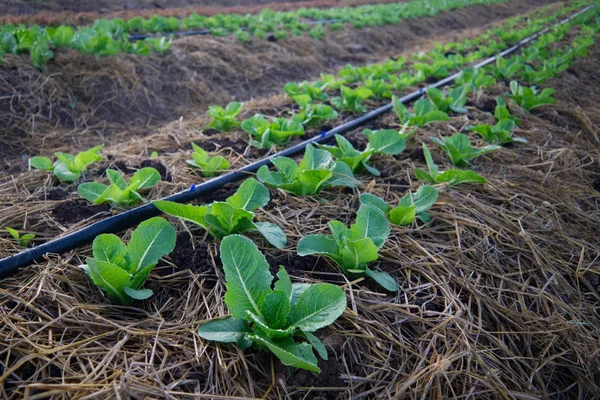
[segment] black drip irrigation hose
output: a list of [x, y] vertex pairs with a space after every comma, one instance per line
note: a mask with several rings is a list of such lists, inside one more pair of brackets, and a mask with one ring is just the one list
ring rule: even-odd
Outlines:
[[[127, 229], [147, 219], [162, 214], [152, 203], [148, 203], [117, 215], [110, 217], [74, 232], [11, 256], [0, 260], [0, 280], [15, 273], [21, 268], [43, 259], [47, 253], [60, 254], [91, 243], [96, 236], [106, 233], [116, 233]], [[161, 200], [183, 203], [199, 198], [215, 191], [227, 184], [238, 181], [257, 171], [260, 167], [269, 163], [274, 158], [284, 156], [292, 156], [304, 150], [308, 144], [326, 141], [337, 134], [343, 134], [356, 128], [376, 118], [392, 109], [391, 103], [374, 110], [358, 118], [345, 123], [326, 132], [236, 170], [225, 174], [200, 184], [192, 185], [190, 189], [166, 197]], [[522, 40], [512, 47], [473, 66], [472, 68], [481, 68], [494, 62], [499, 58], [514, 52], [547, 32], [553, 27], [563, 25], [582, 14], [599, 5], [592, 5], [584, 8], [576, 13], [554, 25], [549, 26], [529, 37]], [[401, 103], [411, 102], [419, 98], [427, 91], [424, 87], [399, 99]], [[461, 71], [427, 87], [438, 88], [452, 82], [463, 73]]]
[[[149, 38], [158, 38], [166, 36], [188, 36], [207, 35], [211, 33], [211, 29], [201, 29], [199, 30], [188, 30], [184, 31], [164, 32], [149, 33], [131, 34], [127, 37], [129, 41], [138, 41], [143, 40]], [[329, 20], [325, 20], [311, 21], [305, 22], [309, 25], [321, 25], [335, 23], [339, 19], [331, 19]], [[247, 31], [249, 29], [246, 27], [238, 28], [243, 31]]]

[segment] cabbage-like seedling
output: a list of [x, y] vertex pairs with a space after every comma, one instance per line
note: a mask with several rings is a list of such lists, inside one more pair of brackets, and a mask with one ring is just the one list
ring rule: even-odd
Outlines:
[[188, 164], [200, 169], [204, 177], [213, 177], [217, 173], [230, 167], [230, 163], [225, 157], [221, 156], [211, 156], [203, 149], [194, 143], [192, 141], [192, 146], [194, 150], [191, 160], [185, 160]]
[[250, 144], [256, 147], [263, 148], [267, 148], [276, 145], [282, 145], [286, 143], [294, 136], [302, 136], [305, 134], [303, 125], [299, 122], [293, 119], [275, 118], [270, 123], [263, 115], [257, 114], [241, 123], [242, 129], [258, 140], [250, 140]]
[[428, 172], [421, 169], [415, 169], [415, 174], [418, 179], [431, 183], [442, 184], [440, 183], [445, 183], [451, 186], [457, 185], [463, 183], [479, 183], [483, 184], [487, 183], [486, 179], [474, 171], [462, 169], [451, 169], [440, 173], [438, 166], [434, 162], [430, 152], [425, 143], [423, 143], [423, 149], [424, 155], [428, 168]]
[[340, 92], [341, 96], [332, 98], [330, 101], [332, 105], [341, 111], [347, 111], [355, 113], [363, 113], [367, 111], [367, 109], [361, 102], [373, 96], [373, 92], [365, 86], [360, 86], [354, 89], [344, 86], [340, 86]]
[[110, 181], [110, 185], [105, 185], [100, 183], [94, 182], [83, 183], [78, 186], [78, 193], [84, 198], [94, 204], [108, 203], [114, 206], [127, 207], [131, 207], [137, 205], [140, 201], [147, 202], [145, 198], [139, 193], [140, 190], [149, 189], [156, 185], [161, 179], [160, 173], [155, 169], [151, 167], [140, 168], [127, 182], [118, 171], [111, 169], [107, 169], [106, 173]]
[[502, 147], [498, 145], [490, 145], [480, 148], [472, 148], [470, 140], [468, 136], [460, 133], [456, 133], [450, 137], [446, 137], [442, 140], [432, 137], [431, 140], [445, 150], [449, 158], [453, 165], [461, 167], [468, 166], [471, 160], [482, 155], [495, 151]]
[[438, 190], [432, 186], [422, 186], [415, 192], [409, 192], [402, 198], [396, 207], [389, 206], [383, 199], [371, 194], [365, 193], [360, 196], [361, 205], [369, 206], [379, 211], [394, 225], [411, 225], [417, 216], [423, 222], [428, 222], [432, 219], [427, 211], [434, 205], [438, 198]]
[[52, 171], [57, 178], [63, 181], [74, 181], [80, 178], [82, 173], [86, 171], [90, 164], [100, 161], [103, 157], [99, 153], [102, 149], [104, 145], [100, 145], [80, 153], [75, 156], [59, 152], [55, 153], [57, 160], [53, 163], [51, 159], [46, 157], [37, 156], [29, 159], [29, 166], [36, 169]]
[[316, 234], [303, 237], [298, 243], [297, 251], [300, 256], [321, 255], [332, 260], [341, 268], [344, 273], [353, 277], [366, 275], [370, 277], [387, 290], [392, 291], [397, 291], [397, 283], [389, 274], [371, 269], [367, 266], [378, 259], [378, 252], [386, 242], [390, 232], [388, 221], [382, 212], [370, 206], [360, 206], [355, 223], [348, 228], [343, 223], [336, 220], [330, 221], [328, 225], [332, 233], [331, 235]]
[[328, 120], [336, 119], [338, 117], [338, 113], [330, 106], [323, 104], [313, 105], [309, 96], [305, 94], [294, 96], [294, 99], [300, 107], [300, 112], [292, 116], [292, 120], [298, 122], [303, 125], [310, 126], [318, 125]]
[[86, 265], [80, 266], [90, 277], [95, 285], [103, 291], [110, 300], [125, 305], [129, 305], [135, 300], [143, 300], [148, 298], [153, 294], [152, 290], [143, 288], [144, 283], [160, 258], [172, 252], [175, 246], [176, 238], [176, 231], [164, 218], [155, 217], [141, 223], [132, 233], [130, 241], [126, 246], [119, 237], [113, 234], [103, 234], [96, 237], [92, 244], [93, 258], [86, 258]]
[[267, 165], [262, 166], [257, 172], [257, 178], [268, 186], [286, 191], [299, 196], [305, 196], [316, 195], [322, 190], [329, 187], [357, 187], [360, 183], [355, 179], [350, 167], [345, 162], [335, 162], [332, 154], [324, 150], [317, 149], [309, 143], [306, 148], [304, 156], [299, 165], [292, 159], [285, 157], [276, 157], [272, 162], [277, 171], [270, 171]]
[[283, 266], [276, 275], [278, 279], [272, 287], [273, 277], [269, 271], [269, 265], [264, 256], [252, 241], [240, 235], [231, 235], [222, 240], [220, 251], [226, 283], [225, 303], [231, 313], [230, 317], [210, 320], [200, 325], [197, 331], [200, 337], [207, 340], [236, 344], [243, 349], [253, 346], [260, 349], [268, 349], [286, 365], [319, 373], [318, 361], [314, 354], [313, 348], [323, 360], [328, 358], [325, 346], [313, 333], [332, 324], [341, 316], [347, 305], [346, 295], [342, 289], [335, 285], [323, 283], [313, 284], [302, 283], [293, 284]]
[[467, 95], [470, 90], [470, 86], [465, 84], [457, 87], [445, 93], [438, 89], [432, 87], [426, 90], [431, 100], [435, 105], [437, 109], [445, 113], [452, 111], [459, 113], [465, 114], [468, 112], [465, 106], [467, 99]]
[[400, 120], [402, 124], [410, 126], [423, 127], [434, 122], [442, 121], [446, 121], [450, 119], [446, 112], [438, 110], [433, 102], [424, 98], [420, 99], [414, 104], [412, 114], [406, 107], [406, 106], [399, 101], [398, 97], [394, 96], [392, 98], [393, 110]]
[[12, 228], [8, 227], [5, 227], [6, 231], [13, 237], [13, 239], [17, 241], [22, 248], [26, 248], [31, 240], [37, 236], [34, 234], [28, 233], [21, 235], [21, 233], [20, 232]]
[[527, 143], [526, 139], [522, 138], [512, 137], [512, 132], [516, 126], [515, 122], [510, 119], [502, 119], [494, 126], [487, 124], [482, 124], [468, 128], [468, 129], [481, 135], [488, 144], [496, 144], [501, 145], [514, 142]]
[[535, 87], [527, 87], [521, 86], [517, 81], [511, 81], [510, 84], [511, 95], [508, 96], [520, 106], [528, 111], [540, 106], [554, 104], [556, 103], [556, 99], [552, 97], [555, 91], [553, 88], [544, 88], [541, 92]]
[[153, 201], [154, 205], [163, 212], [200, 226], [208, 231], [216, 240], [221, 240], [228, 235], [253, 231], [257, 231], [264, 236], [267, 241], [277, 248], [282, 249], [286, 247], [287, 239], [282, 229], [278, 226], [269, 222], [253, 222], [254, 211], [267, 205], [270, 200], [268, 189], [262, 184], [252, 178], [244, 181], [235, 193], [223, 202], [214, 202], [208, 205], [195, 206], [190, 204], [186, 205], [168, 201]]
[[309, 83], [306, 81], [299, 83], [293, 82], [287, 83], [284, 87], [284, 92], [292, 98], [294, 98], [299, 95], [308, 95], [311, 101], [324, 101], [328, 100], [328, 96], [324, 91], [327, 86], [327, 84], [323, 82], [317, 82]]
[[217, 106], [210, 106], [206, 114], [213, 120], [207, 125], [207, 128], [215, 129], [221, 132], [226, 132], [240, 126], [240, 122], [236, 120], [236, 118], [242, 110], [243, 104], [239, 102], [231, 102], [224, 108]]

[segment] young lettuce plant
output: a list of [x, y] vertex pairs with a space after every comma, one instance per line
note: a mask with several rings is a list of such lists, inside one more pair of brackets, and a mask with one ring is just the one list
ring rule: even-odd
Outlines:
[[288, 239], [280, 227], [270, 222], [254, 222], [254, 211], [267, 205], [270, 200], [270, 196], [267, 188], [256, 180], [251, 178], [244, 181], [237, 191], [223, 202], [214, 202], [208, 205], [197, 206], [189, 204], [185, 205], [168, 201], [154, 201], [153, 204], [160, 210], [165, 213], [195, 224], [207, 230], [216, 240], [221, 240], [228, 235], [253, 231], [258, 231], [271, 244], [279, 249], [284, 249]]
[[394, 96], [392, 97], [393, 110], [403, 124], [410, 126], [423, 127], [434, 122], [449, 120], [449, 116], [444, 112], [437, 109], [433, 102], [423, 98], [414, 103], [413, 114], [408, 110], [404, 104], [399, 101], [398, 97]]
[[308, 95], [311, 101], [324, 101], [328, 100], [328, 96], [325, 92], [325, 88], [327, 87], [327, 83], [321, 82], [317, 82], [309, 83], [306, 81], [299, 83], [293, 82], [287, 83], [284, 87], [284, 92], [289, 95], [292, 99], [300, 95]]
[[375, 131], [365, 130], [364, 132], [368, 138], [368, 145], [364, 151], [357, 151], [354, 147], [347, 139], [340, 135], [334, 135], [338, 146], [326, 145], [317, 145], [321, 149], [327, 151], [333, 155], [337, 160], [346, 163], [354, 174], [366, 170], [374, 176], [380, 176], [380, 171], [368, 164], [371, 158], [375, 154], [381, 154], [396, 155], [404, 151], [406, 144], [405, 140], [401, 134], [395, 130], [385, 130]]
[[525, 143], [528, 141], [523, 138], [518, 138], [512, 137], [511, 133], [515, 129], [516, 125], [514, 121], [510, 119], [504, 119], [499, 121], [496, 125], [492, 126], [488, 124], [483, 124], [471, 127], [468, 128], [468, 129], [481, 135], [488, 144], [496, 144], [501, 145], [514, 142]]
[[508, 96], [520, 106], [528, 111], [530, 111], [535, 108], [544, 105], [555, 104], [556, 100], [552, 96], [556, 90], [549, 88], [545, 88], [540, 92], [534, 87], [526, 87], [519, 85], [519, 83], [515, 81], [510, 82], [511, 95]]
[[22, 235], [16, 230], [12, 228], [8, 227], [4, 228], [13, 238], [13, 239], [17, 241], [20, 247], [25, 248], [26, 248], [31, 240], [35, 238], [36, 235], [31, 233]]
[[397, 282], [388, 274], [383, 272], [371, 270], [367, 265], [378, 259], [378, 252], [384, 245], [390, 233], [389, 225], [383, 213], [369, 206], [361, 206], [358, 211], [355, 223], [348, 228], [343, 223], [336, 220], [330, 221], [328, 225], [332, 233], [331, 235], [316, 234], [303, 237], [298, 243], [297, 251], [300, 256], [321, 255], [330, 259], [336, 263], [345, 274], [353, 277], [366, 275], [374, 280], [385, 289], [391, 291], [397, 291]]
[[509, 79], [521, 71], [524, 67], [524, 63], [521, 57], [514, 57], [507, 59], [499, 56], [496, 60], [496, 65], [491, 69], [496, 78], [502, 80]]
[[326, 121], [335, 119], [338, 117], [338, 113], [330, 106], [322, 104], [313, 105], [309, 95], [298, 95], [293, 98], [300, 107], [300, 112], [292, 116], [292, 120], [307, 126], [313, 126], [321, 124]]
[[354, 177], [351, 168], [344, 162], [335, 162], [332, 154], [324, 150], [317, 149], [309, 143], [306, 148], [304, 156], [299, 165], [292, 159], [285, 157], [277, 157], [271, 161], [278, 171], [270, 171], [267, 165], [262, 166], [257, 172], [257, 178], [268, 186], [281, 189], [299, 196], [310, 196], [318, 194], [322, 190], [329, 187], [356, 187], [360, 184]]
[[191, 160], [185, 160], [188, 164], [201, 169], [202, 173], [204, 177], [213, 177], [217, 173], [230, 167], [230, 164], [226, 158], [222, 156], [211, 156], [203, 149], [194, 143], [192, 142], [192, 146], [194, 150]]
[[63, 181], [75, 181], [80, 178], [82, 173], [87, 171], [88, 166], [103, 159], [99, 153], [102, 149], [104, 145], [100, 145], [80, 153], [75, 156], [59, 152], [55, 153], [57, 160], [53, 163], [50, 158], [38, 156], [29, 159], [29, 166], [38, 169], [43, 170], [52, 171], [57, 178]]
[[292, 136], [302, 136], [305, 134], [303, 125], [299, 122], [292, 119], [276, 118], [270, 123], [263, 115], [257, 114], [242, 122], [242, 129], [259, 140], [250, 140], [251, 145], [261, 148], [267, 148], [276, 145], [282, 145], [289, 141]]
[[445, 93], [436, 88], [430, 88], [426, 90], [431, 100], [435, 105], [437, 109], [445, 113], [452, 111], [463, 114], [469, 113], [465, 107], [467, 100], [467, 95], [471, 89], [467, 84], [456, 87], [447, 93]]
[[110, 185], [105, 185], [100, 183], [94, 182], [83, 183], [78, 186], [78, 193], [84, 198], [94, 204], [110, 203], [112, 206], [129, 207], [137, 205], [140, 201], [147, 202], [137, 191], [152, 188], [161, 178], [160, 173], [155, 169], [151, 167], [140, 168], [127, 182], [118, 171], [111, 169], [107, 169], [106, 173], [109, 179]]
[[496, 100], [497, 104], [494, 111], [494, 116], [497, 122], [499, 122], [503, 120], [508, 119], [512, 120], [516, 125], [520, 125], [520, 120], [518, 117], [511, 115], [511, 114], [506, 103], [502, 98], [503, 97], [498, 96]]
[[482, 155], [483, 155], [502, 148], [498, 145], [489, 145], [482, 148], [472, 148], [470, 140], [468, 136], [460, 133], [456, 133], [450, 137], [446, 137], [442, 140], [432, 137], [431, 140], [445, 150], [452, 164], [459, 167], [465, 167], [469, 165], [471, 160]]
[[[243, 236], [231, 235], [222, 240], [220, 251], [226, 283], [225, 303], [231, 313], [230, 317], [211, 320], [200, 325], [198, 329], [199, 336], [206, 340], [237, 344], [242, 350], [254, 345], [260, 349], [268, 348], [285, 365], [319, 373], [318, 361], [314, 354], [313, 348], [323, 360], [328, 358], [325, 346], [313, 333], [319, 329], [329, 326], [341, 316], [347, 305], [346, 295], [342, 289], [332, 284], [293, 284], [283, 266], [277, 274], [278, 279], [271, 288], [274, 278], [269, 271], [269, 264], [253, 242]], [[299, 338], [307, 340], [299, 343], [293, 338]]]
[[486, 74], [484, 69], [480, 68], [477, 69], [473, 68], [466, 68], [456, 80], [456, 83], [460, 85], [467, 85], [474, 91], [479, 89], [489, 87], [497, 81], [493, 76]]
[[414, 193], [410, 192], [402, 198], [396, 207], [391, 207], [382, 199], [374, 195], [367, 193], [361, 194], [360, 199], [361, 205], [371, 207], [380, 212], [394, 225], [411, 225], [417, 216], [422, 222], [426, 223], [430, 221], [431, 217], [427, 211], [434, 205], [437, 200], [439, 194], [437, 189], [432, 186], [422, 186]]
[[109, 299], [124, 305], [129, 305], [135, 300], [143, 300], [149, 298], [152, 294], [152, 290], [142, 288], [152, 270], [161, 257], [172, 252], [175, 246], [176, 238], [176, 231], [164, 218], [156, 217], [143, 222], [132, 232], [130, 241], [126, 246], [117, 235], [109, 234], [104, 234], [97, 236], [92, 245], [93, 258], [86, 258], [86, 265], [81, 266], [96, 286], [104, 291]]
[[206, 114], [213, 119], [207, 126], [207, 128], [215, 129], [221, 132], [226, 132], [240, 126], [240, 122], [236, 120], [236, 118], [242, 110], [243, 104], [239, 102], [232, 102], [227, 105], [225, 109], [219, 106], [210, 106]]
[[365, 100], [373, 96], [373, 92], [365, 86], [360, 86], [354, 89], [345, 86], [341, 86], [340, 91], [341, 96], [332, 98], [330, 101], [332, 105], [341, 111], [347, 111], [355, 113], [363, 113], [367, 111], [366, 106], [362, 105], [361, 101]]
[[449, 187], [463, 183], [479, 183], [483, 184], [487, 183], [486, 179], [472, 170], [467, 170], [451, 169], [440, 173], [438, 167], [434, 162], [430, 152], [425, 143], [423, 143], [423, 149], [424, 155], [428, 168], [428, 172], [421, 169], [415, 169], [415, 176], [419, 179], [434, 184], [448, 183]]

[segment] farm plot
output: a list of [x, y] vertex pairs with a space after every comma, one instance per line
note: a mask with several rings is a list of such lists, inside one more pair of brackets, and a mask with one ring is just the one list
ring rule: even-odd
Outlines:
[[[7, 396], [95, 395], [145, 397], [341, 398], [360, 397], [594, 398], [599, 395], [596, 308], [599, 295], [597, 253], [600, 248], [595, 228], [600, 220], [597, 189], [598, 155], [596, 85], [598, 81], [597, 11], [593, 10], [545, 35], [520, 53], [508, 55], [483, 70], [466, 70], [449, 89], [429, 90], [424, 98], [407, 107], [395, 98], [423, 82], [432, 82], [533, 33], [536, 20], [520, 25], [514, 19], [478, 38], [443, 45], [366, 68], [347, 67], [335, 76], [322, 76], [319, 84], [287, 84], [286, 96], [210, 109], [208, 117], [169, 125], [152, 136], [82, 153], [76, 162], [61, 154], [57, 164], [39, 157], [31, 165], [54, 171], [24, 174], [1, 188], [7, 214], [1, 221], [25, 234], [35, 232], [34, 245], [140, 202], [139, 195], [154, 200], [228, 169], [236, 169], [297, 140], [295, 135], [319, 135], [322, 129], [348, 120], [392, 99], [393, 111], [324, 146], [309, 146], [303, 155], [274, 162], [280, 172], [262, 166], [254, 178], [213, 193], [195, 208], [157, 202], [158, 207], [189, 222], [168, 218], [178, 230], [171, 232], [163, 219], [145, 223], [124, 239], [131, 244], [119, 264], [137, 261], [142, 233], [161, 225], [166, 235], [153, 252], [155, 260], [170, 252], [152, 272], [145, 286], [136, 284], [110, 285], [101, 263], [102, 238], [91, 248], [54, 256], [2, 282], [2, 379]], [[280, 322], [265, 303], [287, 304], [287, 318]], [[306, 307], [319, 310], [319, 322], [308, 323], [298, 317]], [[536, 19], [544, 26], [566, 14], [567, 8]], [[4, 254], [18, 252], [18, 240], [1, 241]], [[240, 282], [251, 282], [251, 292], [240, 292]], [[238, 344], [218, 344], [204, 339], [225, 339]], [[110, 154], [111, 160], [98, 163], [98, 153]], [[225, 216], [227, 206], [237, 215], [233, 221]], [[180, 147], [195, 142], [194, 154]], [[87, 264], [90, 278], [77, 265]], [[275, 292], [268, 284], [276, 274]], [[213, 320], [234, 314], [235, 320]], [[306, 291], [294, 300], [294, 290]], [[131, 179], [123, 181], [116, 169]]]

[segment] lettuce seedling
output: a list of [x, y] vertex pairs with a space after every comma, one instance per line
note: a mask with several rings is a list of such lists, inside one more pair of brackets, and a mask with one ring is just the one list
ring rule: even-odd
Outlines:
[[497, 122], [499, 122], [503, 120], [508, 119], [512, 120], [516, 125], [520, 125], [520, 120], [518, 117], [511, 115], [511, 114], [505, 101], [499, 96], [496, 98], [497, 104], [494, 111], [494, 116]]
[[243, 104], [239, 102], [232, 102], [227, 105], [225, 109], [219, 106], [209, 106], [208, 110], [206, 113], [212, 120], [207, 126], [207, 128], [215, 129], [221, 132], [229, 131], [241, 125], [240, 122], [235, 119], [240, 113], [243, 107]]
[[369, 141], [365, 150], [361, 152], [355, 149], [351, 143], [341, 135], [334, 135], [338, 146], [326, 145], [316, 145], [321, 149], [329, 152], [339, 161], [346, 163], [354, 173], [357, 173], [366, 170], [374, 176], [380, 176], [380, 171], [368, 164], [369, 161], [374, 154], [381, 154], [396, 155], [404, 151], [406, 144], [405, 140], [401, 134], [395, 130], [381, 130], [377, 131], [365, 130], [364, 132], [367, 136]]
[[431, 140], [445, 150], [449, 158], [453, 165], [461, 167], [469, 166], [471, 160], [482, 155], [483, 155], [502, 148], [498, 145], [491, 145], [476, 149], [472, 148], [470, 140], [468, 136], [460, 133], [456, 133], [450, 137], [444, 137], [443, 141], [437, 138], [431, 137]]
[[409, 192], [402, 198], [396, 207], [389, 206], [383, 199], [371, 194], [365, 193], [360, 196], [361, 205], [371, 207], [380, 212], [394, 225], [411, 225], [417, 216], [422, 222], [426, 223], [430, 221], [431, 217], [427, 211], [434, 205], [437, 200], [439, 194], [437, 189], [432, 186], [421, 186], [415, 193]]
[[521, 57], [514, 57], [507, 59], [501, 57], [497, 57], [495, 68], [492, 67], [492, 71], [496, 78], [502, 80], [509, 79], [518, 73], [523, 69], [525, 65]]
[[308, 95], [312, 101], [324, 101], [328, 100], [329, 96], [325, 93], [325, 89], [327, 86], [327, 84], [323, 82], [317, 82], [309, 83], [306, 81], [299, 83], [293, 82], [287, 83], [284, 87], [284, 92], [293, 99], [297, 96], [302, 95]]
[[341, 86], [340, 91], [341, 96], [332, 98], [330, 101], [332, 105], [341, 111], [347, 111], [357, 113], [363, 113], [367, 111], [367, 108], [360, 102], [373, 96], [373, 92], [365, 86], [360, 86], [354, 89], [352, 89], [346, 86]]
[[371, 270], [367, 265], [378, 259], [378, 252], [384, 245], [390, 233], [389, 225], [383, 213], [370, 206], [361, 206], [357, 214], [356, 221], [349, 229], [343, 223], [336, 220], [330, 221], [328, 225], [332, 233], [331, 235], [316, 234], [304, 237], [298, 242], [297, 251], [300, 256], [317, 255], [322, 255], [332, 260], [341, 268], [344, 273], [353, 277], [366, 275], [370, 277], [387, 290], [392, 291], [397, 291], [397, 282], [387, 273]]
[[215, 202], [211, 204], [198, 206], [192, 205], [185, 205], [168, 201], [153, 201], [154, 205], [163, 212], [199, 226], [207, 230], [216, 240], [221, 240], [228, 235], [253, 231], [258, 231], [270, 243], [278, 249], [283, 249], [287, 243], [287, 239], [282, 229], [278, 226], [269, 222], [254, 222], [254, 211], [267, 205], [270, 200], [269, 190], [255, 179], [246, 179], [235, 193], [223, 202]]
[[427, 89], [427, 93], [437, 109], [445, 113], [452, 111], [464, 114], [468, 113], [468, 111], [465, 107], [467, 100], [467, 95], [470, 90], [470, 85], [461, 85], [446, 93], [443, 92], [436, 88], [430, 87], [432, 88]]
[[488, 144], [496, 144], [501, 145], [514, 142], [525, 143], [528, 141], [523, 138], [518, 138], [512, 137], [511, 133], [515, 129], [516, 125], [514, 121], [510, 119], [504, 119], [499, 121], [496, 125], [492, 126], [488, 124], [482, 124], [467, 128], [471, 131], [476, 132], [481, 135]]
[[4, 228], [13, 238], [13, 239], [17, 241], [20, 247], [25, 248], [27, 247], [29, 243], [36, 235], [34, 234], [25, 234], [21, 235], [18, 231], [12, 228], [8, 227]]
[[480, 148], [479, 149], [471, 147], [471, 141], [468, 136], [462, 133], [456, 133], [450, 137], [445, 137], [443, 141], [437, 138], [432, 137], [431, 140], [447, 152], [450, 162], [458, 167], [467, 167], [473, 159], [483, 155], [502, 148], [502, 146], [496, 145], [491, 145]]
[[217, 173], [230, 167], [230, 164], [226, 158], [222, 156], [211, 156], [203, 149], [194, 143], [192, 142], [192, 146], [194, 150], [191, 160], [185, 160], [188, 164], [201, 169], [202, 173], [204, 177], [213, 177]]
[[[278, 279], [271, 288], [274, 278], [269, 271], [269, 264], [253, 242], [243, 236], [231, 235], [222, 240], [220, 251], [226, 283], [225, 303], [231, 313], [230, 317], [211, 320], [200, 325], [197, 331], [200, 337], [207, 340], [236, 344], [243, 349], [254, 346], [260, 349], [268, 348], [285, 365], [319, 373], [318, 361], [313, 352], [313, 347], [322, 359], [328, 360], [327, 352], [323, 343], [313, 334], [316, 330], [329, 326], [341, 316], [347, 305], [346, 295], [342, 289], [332, 284], [293, 284], [283, 266], [277, 274]], [[302, 338], [307, 341], [298, 342], [293, 338]]]
[[137, 191], [152, 188], [161, 178], [160, 173], [155, 169], [151, 167], [146, 167], [138, 170], [127, 183], [118, 171], [111, 169], [107, 169], [106, 173], [110, 181], [110, 185], [105, 185], [100, 183], [94, 182], [83, 183], [78, 186], [78, 193], [84, 198], [94, 204], [110, 203], [112, 206], [129, 207], [137, 205], [140, 201], [147, 202]]
[[536, 87], [526, 87], [519, 85], [519, 83], [515, 81], [511, 81], [510, 84], [511, 95], [508, 96], [520, 106], [528, 111], [530, 111], [535, 108], [544, 105], [555, 104], [556, 100], [552, 96], [556, 90], [549, 88], [545, 88], [540, 93]]
[[349, 166], [343, 162], [335, 162], [332, 154], [324, 150], [317, 149], [309, 143], [306, 148], [304, 156], [299, 165], [292, 159], [285, 157], [277, 157], [271, 161], [278, 171], [270, 171], [267, 165], [262, 166], [257, 172], [257, 178], [268, 186], [281, 189], [299, 196], [310, 196], [318, 194], [322, 190], [329, 187], [357, 187], [360, 183], [355, 179]]
[[404, 104], [399, 101], [398, 97], [394, 96], [392, 97], [393, 110], [403, 124], [410, 126], [423, 127], [434, 122], [442, 121], [446, 121], [450, 119], [446, 113], [437, 109], [435, 105], [429, 100], [423, 98], [414, 103], [413, 114], [408, 110]]
[[262, 148], [270, 147], [274, 145], [282, 145], [289, 141], [292, 136], [304, 136], [304, 128], [300, 122], [292, 119], [274, 118], [272, 122], [268, 122], [266, 118], [259, 113], [241, 123], [242, 129], [259, 140], [250, 140], [250, 144], [257, 147]]
[[420, 180], [437, 184], [446, 183], [450, 186], [457, 185], [463, 183], [479, 183], [483, 184], [487, 183], [486, 179], [472, 170], [467, 170], [451, 169], [440, 173], [438, 167], [433, 160], [430, 151], [424, 142], [423, 144], [423, 149], [424, 155], [428, 168], [428, 172], [421, 169], [415, 169], [415, 176]]
[[373, 94], [374, 98], [384, 99], [388, 99], [392, 97], [391, 89], [393, 89], [393, 85], [382, 79], [373, 79], [369, 78], [364, 81], [365, 87], [369, 89]]
[[490, 86], [496, 82], [496, 79], [492, 76], [485, 73], [484, 69], [480, 68], [468, 68], [463, 70], [463, 71], [455, 81], [458, 85], [467, 85], [473, 90], [477, 90], [481, 88], [485, 88]]
[[338, 113], [330, 106], [322, 104], [313, 105], [309, 95], [305, 94], [294, 96], [294, 99], [300, 107], [300, 112], [292, 116], [292, 120], [307, 126], [313, 126], [321, 124], [326, 121], [335, 119], [338, 117]]
[[82, 173], [86, 171], [90, 164], [100, 161], [103, 157], [99, 153], [102, 149], [104, 145], [100, 145], [80, 153], [75, 156], [59, 152], [55, 153], [57, 159], [53, 164], [50, 158], [38, 156], [29, 159], [29, 166], [38, 169], [43, 170], [52, 171], [57, 178], [63, 181], [74, 181], [80, 178]]
[[143, 222], [132, 232], [130, 241], [126, 246], [117, 235], [111, 234], [104, 234], [97, 236], [92, 245], [93, 258], [86, 258], [86, 265], [81, 266], [97, 287], [104, 291], [108, 298], [123, 305], [129, 305], [135, 300], [143, 300], [148, 298], [153, 294], [152, 290], [142, 288], [152, 270], [161, 257], [172, 252], [175, 246], [176, 238], [176, 231], [164, 218], [156, 217]]

